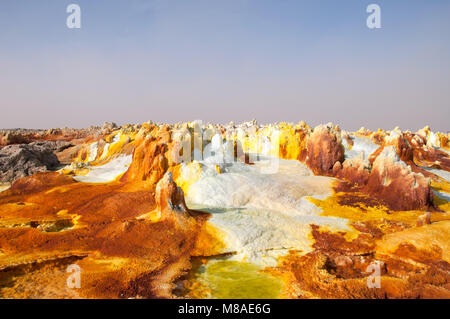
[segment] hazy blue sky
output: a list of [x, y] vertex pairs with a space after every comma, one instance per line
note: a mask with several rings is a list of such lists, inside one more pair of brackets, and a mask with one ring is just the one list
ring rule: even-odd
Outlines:
[[[416, 130], [428, 124], [435, 130], [450, 131], [450, 0], [391, 0], [387, 1], [335, 0], [201, 0], [117, 0], [19, 0], [0, 0], [0, 128], [14, 128], [83, 127], [101, 124], [105, 121], [140, 123], [149, 120], [165, 122], [174, 122], [198, 119], [217, 122], [241, 121], [255, 118], [262, 122], [305, 120], [310, 126], [331, 121], [349, 130], [365, 127], [390, 129], [397, 125], [404, 129]], [[366, 28], [366, 6], [371, 3], [380, 4], [382, 11], [382, 29], [373, 30]], [[81, 6], [82, 29], [68, 29], [66, 25], [66, 6], [75, 2]]]

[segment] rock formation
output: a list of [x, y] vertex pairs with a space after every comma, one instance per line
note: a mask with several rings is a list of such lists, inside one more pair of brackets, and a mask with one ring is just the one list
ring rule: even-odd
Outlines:
[[121, 179], [124, 182], [143, 182], [151, 188], [155, 187], [157, 183], [163, 176], [169, 167], [170, 156], [168, 155], [169, 149], [169, 143], [171, 142], [170, 135], [166, 127], [160, 130], [153, 127], [146, 128], [142, 128], [136, 137], [136, 146], [133, 152], [133, 160], [131, 166]]
[[423, 175], [430, 175], [415, 164], [414, 155], [414, 149], [410, 141], [412, 137], [407, 138], [403, 133], [394, 130], [391, 135], [384, 139], [384, 143], [367, 160], [362, 156], [351, 159], [346, 159], [343, 163], [337, 162], [333, 168], [332, 174], [337, 177], [345, 180], [358, 187], [360, 191], [364, 192], [380, 200], [386, 205], [395, 210], [430, 209], [434, 209], [433, 199], [433, 195], [430, 184], [430, 180]]
[[420, 216], [419, 217], [417, 221], [417, 226], [421, 226], [431, 224], [431, 214], [430, 212], [426, 212], [426, 213]]
[[307, 151], [306, 164], [312, 169], [315, 174], [324, 175], [329, 175], [337, 161], [341, 163], [344, 161], [344, 149], [341, 143], [340, 135], [329, 125], [320, 125], [315, 127], [307, 142]]
[[36, 142], [28, 144], [9, 145], [0, 149], [0, 182], [13, 182], [19, 178], [57, 168], [59, 162], [54, 152], [62, 150], [70, 145], [69, 143], [61, 141], [57, 141], [55, 142]]
[[385, 148], [385, 149], [375, 160], [370, 174], [368, 178], [366, 189], [368, 193], [381, 199], [391, 208], [395, 210], [401, 210], [428, 209], [433, 206], [433, 194], [430, 185], [430, 180], [419, 173], [414, 173], [409, 166], [397, 159], [393, 149]]
[[190, 212], [186, 205], [183, 190], [174, 182], [172, 173], [167, 171], [159, 181], [156, 186], [155, 196], [156, 208], [155, 210], [160, 213], [161, 220], [167, 219], [171, 219], [175, 220], [179, 223], [184, 224], [191, 216]]

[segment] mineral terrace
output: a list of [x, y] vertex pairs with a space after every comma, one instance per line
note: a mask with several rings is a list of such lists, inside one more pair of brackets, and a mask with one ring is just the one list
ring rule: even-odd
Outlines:
[[[415, 133], [398, 129], [348, 132], [330, 123], [312, 128], [303, 122], [261, 125], [254, 121], [238, 124], [218, 125], [196, 121], [169, 125], [150, 122], [119, 127], [112, 123], [87, 129], [11, 130], [0, 131], [0, 298], [450, 298], [450, 134], [433, 132], [427, 126]], [[81, 272], [79, 288], [68, 285], [69, 270], [75, 264]], [[374, 265], [378, 267], [379, 277], [373, 278]]]

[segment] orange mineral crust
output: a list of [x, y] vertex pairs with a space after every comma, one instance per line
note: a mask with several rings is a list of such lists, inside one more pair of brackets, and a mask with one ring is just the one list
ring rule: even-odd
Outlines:
[[[5, 298], [32, 298], [36, 297], [69, 298], [171, 297], [172, 280], [190, 268], [190, 253], [194, 250], [198, 235], [207, 214], [192, 216], [184, 205], [182, 191], [175, 186], [170, 175], [158, 185], [157, 204], [149, 191], [128, 191], [121, 183], [111, 183], [107, 185], [93, 185], [76, 183], [58, 173], [42, 173], [16, 182], [10, 189], [0, 195], [0, 242], [1, 296]], [[66, 267], [76, 262], [82, 269], [82, 284], [80, 289], [75, 290], [76, 294], [65, 286], [67, 276]], [[144, 215], [154, 210], [160, 211], [160, 216], [156, 220]], [[48, 278], [53, 278], [55, 287], [48, 287]]]
[[[330, 123], [312, 128], [303, 122], [261, 125], [254, 121], [237, 124], [206, 124], [199, 121], [173, 124], [152, 123], [118, 126], [113, 123], [87, 129], [12, 130], [0, 131], [0, 298], [397, 298], [450, 298], [450, 135], [433, 131], [428, 126], [415, 133], [398, 129], [372, 131], [362, 128], [356, 132], [348, 132]], [[79, 270], [79, 287], [72, 287], [69, 282], [74, 268]], [[373, 287], [373, 269], [379, 269], [378, 286]]]

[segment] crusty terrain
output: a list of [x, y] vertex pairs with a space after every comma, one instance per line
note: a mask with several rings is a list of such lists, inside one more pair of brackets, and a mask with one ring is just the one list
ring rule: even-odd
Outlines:
[[[0, 298], [171, 298], [184, 296], [175, 292], [177, 286], [196, 287], [201, 285], [188, 276], [193, 257], [213, 257], [225, 254], [253, 263], [285, 283], [280, 297], [291, 298], [450, 298], [450, 180], [450, 138], [448, 134], [434, 133], [427, 127], [415, 133], [398, 130], [373, 132], [363, 129], [352, 134], [330, 124], [311, 128], [304, 123], [259, 125], [255, 121], [241, 124], [216, 125], [194, 122], [171, 125], [148, 123], [118, 127], [112, 124], [86, 129], [16, 130], [2, 131], [0, 142], [0, 172], [3, 184], [0, 188]], [[285, 160], [274, 175], [265, 175], [262, 162], [254, 163], [255, 153]], [[374, 263], [381, 265], [381, 288], [369, 288], [367, 267]], [[67, 287], [67, 267], [74, 264], [81, 268], [81, 288]], [[204, 292], [193, 290], [187, 296], [205, 296]], [[193, 201], [201, 211], [188, 208]], [[270, 255], [270, 262], [264, 262], [266, 255]]]

